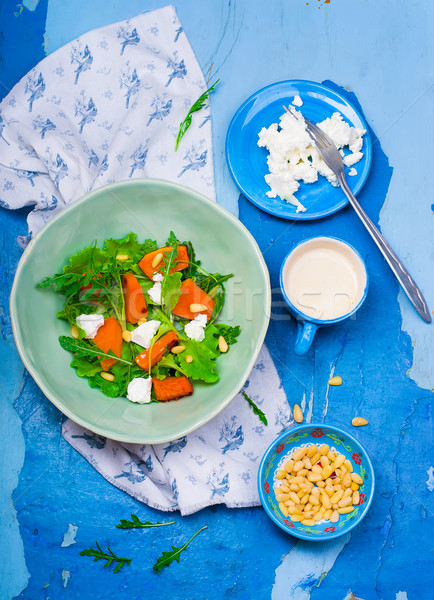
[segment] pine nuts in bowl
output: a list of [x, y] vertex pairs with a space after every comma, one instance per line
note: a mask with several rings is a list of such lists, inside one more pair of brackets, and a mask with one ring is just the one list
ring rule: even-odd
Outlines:
[[365, 449], [354, 437], [338, 428], [321, 424], [299, 425], [290, 430], [284, 432], [272, 443], [263, 456], [258, 473], [258, 485], [261, 502], [266, 512], [275, 523], [285, 531], [301, 539], [315, 541], [329, 540], [340, 536], [354, 528], [364, 517], [368, 511], [374, 494], [375, 480], [373, 468]]

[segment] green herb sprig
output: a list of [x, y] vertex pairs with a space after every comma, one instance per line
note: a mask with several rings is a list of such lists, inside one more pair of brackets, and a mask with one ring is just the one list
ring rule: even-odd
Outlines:
[[187, 547], [194, 538], [203, 530], [207, 528], [207, 526], [204, 526], [195, 533], [185, 544], [180, 547], [176, 547], [172, 545], [172, 550], [170, 551], [163, 552], [156, 562], [153, 566], [153, 570], [158, 573], [165, 567], [172, 563], [175, 559], [179, 563], [180, 559], [180, 555]]
[[141, 522], [139, 518], [135, 514], [131, 514], [132, 521], [121, 519], [119, 524], [116, 527], [120, 529], [133, 529], [150, 528], [171, 525], [175, 523], [175, 521], [167, 522], [159, 522], [153, 523], [149, 521]]
[[245, 398], [252, 409], [255, 415], [257, 415], [260, 420], [264, 425], [268, 426], [268, 421], [265, 415], [261, 409], [252, 401], [246, 393], [246, 392], [242, 391], [242, 393]]
[[114, 563], [118, 563], [114, 569], [113, 573], [117, 573], [124, 565], [128, 566], [131, 562], [130, 558], [122, 558], [115, 555], [108, 545], [107, 547], [107, 551], [104, 552], [96, 540], [97, 551], [93, 548], [85, 549], [79, 553], [81, 554], [79, 555], [93, 557], [95, 562], [99, 560], [106, 560], [105, 568], [112, 565]]
[[191, 107], [185, 119], [181, 122], [175, 144], [175, 151], [177, 151], [180, 142], [182, 138], [191, 125], [193, 113], [200, 111], [205, 105], [205, 100], [209, 97], [210, 93], [214, 90], [220, 79], [217, 79], [195, 102]]

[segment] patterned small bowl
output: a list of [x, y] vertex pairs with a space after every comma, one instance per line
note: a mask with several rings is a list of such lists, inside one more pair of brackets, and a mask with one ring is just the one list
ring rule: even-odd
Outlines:
[[[374, 471], [369, 457], [363, 446], [351, 435], [336, 427], [320, 424], [310, 424], [297, 426], [284, 432], [269, 446], [262, 459], [258, 474], [258, 486], [260, 498], [265, 511], [280, 528], [298, 538], [311, 541], [324, 541], [338, 537], [350, 531], [362, 520], [367, 513], [373, 498], [375, 483]], [[353, 463], [354, 471], [362, 477], [364, 483], [359, 487], [360, 497], [360, 505], [350, 513], [340, 516], [339, 521], [335, 524], [328, 521], [319, 522], [312, 527], [292, 522], [289, 517], [285, 518], [279, 509], [274, 490], [277, 481], [276, 472], [286, 461], [289, 454], [295, 449], [313, 444], [328, 444], [330, 448], [343, 454]]]

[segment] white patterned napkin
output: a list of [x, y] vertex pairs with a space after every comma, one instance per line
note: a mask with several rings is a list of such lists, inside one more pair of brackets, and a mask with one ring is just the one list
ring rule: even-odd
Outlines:
[[[179, 125], [191, 105], [206, 88], [205, 80], [173, 7], [168, 6], [122, 22], [89, 32], [47, 57], [19, 82], [0, 105], [0, 205], [12, 209], [34, 204], [28, 218], [29, 239], [47, 220], [66, 205], [92, 189], [111, 182], [136, 177], [160, 177], [185, 184], [215, 198], [213, 172], [210, 109], [206, 108], [196, 119], [175, 154], [174, 145]], [[261, 455], [276, 436], [292, 423], [290, 410], [276, 370], [267, 350], [264, 346], [246, 385], [249, 394], [268, 417], [268, 427], [262, 424], [241, 394], [208, 424], [187, 436], [173, 442], [153, 446], [125, 444], [102, 438], [68, 420], [63, 424], [63, 435], [106, 479], [124, 491], [155, 508], [188, 514], [212, 504], [223, 503], [230, 507], [258, 505], [256, 478]]]

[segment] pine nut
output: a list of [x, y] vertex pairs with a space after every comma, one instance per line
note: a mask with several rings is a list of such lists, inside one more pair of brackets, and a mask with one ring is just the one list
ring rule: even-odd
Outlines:
[[303, 465], [303, 467], [298, 473], [298, 475], [303, 476], [304, 476], [308, 475], [309, 471], [310, 470], [306, 469]]
[[289, 491], [299, 492], [300, 490], [300, 486], [297, 484], [292, 484], [290, 485], [290, 489]]
[[307, 477], [309, 481], [314, 482], [322, 480], [322, 478], [321, 474], [316, 473], [312, 473], [307, 476]]
[[304, 466], [303, 462], [304, 461], [300, 460], [296, 462], [293, 467], [293, 472], [297, 472], [301, 470]]
[[339, 514], [337, 510], [334, 510], [331, 515], [330, 518], [330, 522], [334, 523], [338, 522], [339, 518]]
[[302, 510], [295, 506], [291, 507], [287, 507], [287, 510], [290, 515], [303, 515]]
[[361, 477], [356, 473], [352, 473], [351, 476], [352, 481], [358, 484], [358, 485], [362, 485], [363, 481]]
[[305, 514], [310, 513], [310, 512], [312, 508], [312, 505], [309, 501], [307, 504], [306, 502], [305, 509]]
[[171, 349], [171, 352], [174, 354], [178, 354], [182, 353], [185, 349], [185, 346], [181, 345], [177, 345]]
[[282, 493], [287, 493], [291, 490], [290, 489], [287, 485], [283, 484], [281, 484], [280, 489]]
[[353, 491], [357, 491], [359, 489], [359, 485], [353, 482], [351, 485], [352, 492]]
[[115, 376], [111, 373], [110, 373], [103, 371], [101, 373], [100, 371], [100, 376], [104, 379], [111, 382], [115, 380]]
[[302, 505], [306, 505], [308, 502], [309, 498], [309, 494], [306, 493], [300, 500], [300, 502]]
[[132, 337], [132, 333], [128, 330], [124, 330], [122, 333], [122, 337], [124, 341], [128, 343], [131, 342]]
[[314, 520], [315, 522], [319, 521], [323, 519], [323, 511], [322, 513], [320, 509], [314, 516]]
[[329, 521], [332, 514], [332, 512], [333, 512], [331, 508], [327, 510], [324, 513], [324, 519], [328, 521], [328, 519]]
[[296, 514], [298, 515], [291, 515], [291, 520], [296, 523], [302, 521], [303, 517], [304, 516], [300, 515]]
[[324, 488], [325, 486], [325, 482], [323, 481], [317, 481], [316, 484], [319, 488]]
[[333, 472], [333, 466], [329, 465], [327, 465], [322, 469], [321, 473], [324, 480], [328, 479]]
[[353, 492], [351, 489], [352, 488], [347, 488], [344, 492], [343, 498], [350, 497], [352, 496]]
[[319, 499], [311, 494], [309, 497], [309, 499], [310, 503], [314, 506], [319, 505]]
[[315, 525], [315, 521], [312, 519], [305, 519], [301, 521], [301, 524], [307, 526], [313, 526]]
[[74, 339], [78, 339], [79, 337], [79, 331], [77, 325], [73, 325], [71, 328], [71, 332], [70, 330], [71, 335]]
[[347, 470], [342, 480], [342, 484], [344, 488], [348, 488], [350, 487], [352, 482], [351, 475]]
[[120, 254], [116, 255], [116, 260], [121, 261], [125, 261], [129, 259], [129, 255], [123, 254]]
[[310, 461], [308, 457], [307, 456], [303, 458], [303, 463], [305, 468], [309, 470], [312, 468], [311, 462]]
[[206, 311], [207, 309], [206, 305], [200, 304], [190, 304], [190, 312], [193, 313], [197, 313], [202, 311]]
[[343, 465], [346, 459], [344, 455], [340, 454], [338, 454], [334, 462], [335, 470]]
[[353, 492], [352, 497], [352, 504], [354, 505], [358, 505], [360, 501], [360, 495], [358, 491], [357, 490]]
[[152, 262], [152, 268], [155, 269], [163, 259], [163, 253], [159, 252], [161, 253], [157, 253]]
[[321, 445], [318, 451], [320, 455], [325, 456], [329, 451], [329, 446], [325, 444], [323, 445]]
[[324, 455], [320, 457], [320, 462], [323, 468], [324, 467], [329, 466], [330, 462], [330, 461], [326, 455]]
[[313, 444], [307, 448], [306, 455], [308, 458], [312, 458], [317, 452], [317, 446]]
[[334, 489], [332, 485], [326, 485], [327, 486], [323, 489], [330, 498], [333, 494], [334, 492]]
[[323, 470], [321, 466], [319, 465], [314, 465], [311, 470], [314, 473], [322, 474]]
[[194, 359], [193, 358], [191, 355], [186, 355], [185, 358], [185, 362], [189, 364], [193, 362]]
[[352, 419], [352, 425], [356, 427], [358, 427], [366, 425], [369, 423], [366, 419], [360, 417], [356, 417]]
[[298, 504], [299, 500], [299, 498], [295, 492], [289, 492], [288, 497], [288, 499], [294, 500], [295, 504]]
[[316, 496], [314, 497], [319, 498], [320, 496], [320, 492], [319, 488], [315, 487], [312, 490], [312, 496]]
[[286, 517], [288, 516], [288, 510], [286, 506], [281, 502], [279, 502], [278, 506], [283, 515]]
[[303, 497], [305, 493], [303, 490], [297, 490], [299, 491], [295, 492], [297, 495], [299, 499]]
[[327, 455], [327, 457], [328, 457], [330, 461], [334, 462], [336, 458], [336, 454], [330, 451], [329, 451]]
[[339, 376], [335, 376], [330, 379], [329, 378], [328, 385], [331, 386], [340, 386], [342, 383], [342, 378]]
[[137, 325], [141, 325], [147, 322], [147, 318], [145, 317], [143, 317], [138, 320]]
[[354, 507], [353, 506], [349, 506], [347, 507], [339, 508], [338, 511], [339, 514], [347, 514], [353, 511], [354, 509]]
[[218, 343], [219, 349], [221, 353], [226, 353], [228, 350], [228, 345], [224, 337], [223, 336], [219, 336]]
[[336, 503], [341, 499], [343, 495], [343, 491], [341, 490], [336, 492], [335, 492], [330, 499], [330, 501], [332, 505]]
[[289, 460], [285, 463], [284, 467], [288, 473], [293, 471], [294, 462], [293, 460]]
[[276, 473], [276, 478], [279, 479], [284, 479], [286, 476], [287, 475], [286, 471], [282, 470], [278, 470]]
[[320, 456], [319, 452], [318, 451], [312, 458], [311, 456], [311, 464], [314, 465], [319, 462]]
[[299, 405], [297, 404], [296, 403], [293, 407], [293, 414], [294, 420], [298, 423], [302, 423], [304, 419], [303, 413]]
[[353, 471], [353, 466], [350, 460], [348, 459], [346, 459], [344, 463], [345, 466], [348, 471], [352, 473]]
[[305, 448], [300, 448], [293, 453], [291, 457], [294, 461], [295, 462], [296, 462], [302, 459], [302, 458], [306, 453], [307, 449]]
[[329, 497], [327, 494], [322, 494], [321, 499], [323, 505], [326, 509], [330, 509], [332, 505]]
[[276, 499], [278, 502], [282, 502], [286, 500], [288, 500], [288, 494], [280, 493], [276, 494], [275, 495]]
[[338, 505], [339, 508], [343, 508], [352, 504], [352, 497], [350, 496], [351, 497], [341, 498], [343, 499], [339, 500]]

